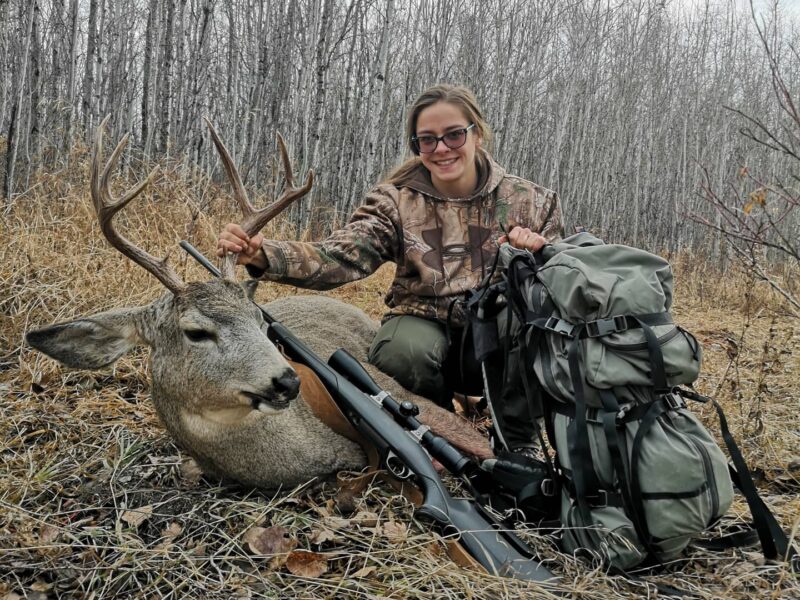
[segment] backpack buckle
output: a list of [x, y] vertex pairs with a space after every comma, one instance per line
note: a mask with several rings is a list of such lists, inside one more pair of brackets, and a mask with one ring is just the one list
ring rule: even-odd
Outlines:
[[623, 316], [619, 315], [613, 317], [591, 321], [586, 323], [586, 331], [588, 337], [601, 337], [612, 334], [626, 331], [628, 328], [627, 319]]
[[666, 403], [670, 410], [677, 410], [681, 408], [685, 408], [686, 404], [682, 397], [677, 393], [671, 392], [663, 395], [663, 399], [665, 403]]
[[554, 479], [547, 478], [542, 480], [540, 488], [544, 496], [548, 497], [552, 497], [556, 495], [557, 489]]
[[545, 329], [570, 338], [574, 337], [576, 326], [562, 319], [550, 316], [547, 320], [544, 326]]
[[606, 490], [600, 489], [594, 494], [586, 496], [586, 500], [592, 508], [603, 508], [608, 506], [608, 495]]
[[617, 414], [615, 420], [616, 418], [617, 423], [623, 423], [627, 415], [631, 410], [635, 404], [633, 402], [629, 402], [624, 404], [620, 405], [619, 410]]

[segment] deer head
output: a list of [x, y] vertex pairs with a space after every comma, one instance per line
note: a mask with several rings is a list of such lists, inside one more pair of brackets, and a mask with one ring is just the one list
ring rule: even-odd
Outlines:
[[[235, 255], [224, 258], [223, 280], [185, 284], [164, 259], [159, 260], [132, 243], [114, 229], [113, 216], [141, 193], [156, 172], [118, 198], [111, 196], [108, 179], [128, 140], [127, 134], [118, 144], [101, 170], [103, 135], [108, 116], [98, 129], [95, 139], [91, 175], [91, 195], [102, 232], [111, 245], [152, 274], [169, 290], [149, 305], [109, 311], [29, 332], [25, 338], [31, 346], [73, 368], [97, 369], [111, 364], [139, 343], [151, 347], [153, 398], [162, 418], [179, 439], [181, 424], [192, 419], [225, 425], [250, 417], [251, 412], [271, 413], [287, 407], [298, 394], [299, 380], [279, 351], [266, 336], [266, 328], [261, 312], [251, 301], [255, 288], [255, 282], [239, 283], [234, 280]], [[248, 201], [237, 170], [222, 142], [209, 122], [210, 131], [244, 215], [243, 227], [252, 236], [282, 210], [310, 190], [313, 180], [311, 171], [302, 188], [294, 187], [289, 158], [282, 137], [278, 139], [288, 187], [278, 200], [267, 208], [256, 210]]]

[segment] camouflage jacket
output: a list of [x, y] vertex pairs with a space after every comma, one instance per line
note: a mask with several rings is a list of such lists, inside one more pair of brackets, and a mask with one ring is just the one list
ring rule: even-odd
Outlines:
[[[389, 310], [386, 316], [408, 314], [445, 321], [452, 300], [462, 297], [466, 291], [476, 288], [490, 269], [497, 250], [496, 239], [502, 235], [500, 224], [507, 229], [515, 225], [526, 226], [553, 242], [563, 235], [562, 214], [556, 193], [508, 173], [483, 152], [479, 157], [479, 183], [472, 197], [455, 199], [440, 197], [431, 183], [429, 172], [422, 165], [405, 181], [398, 185], [380, 184], [369, 192], [363, 205], [356, 210], [347, 225], [320, 242], [264, 241], [263, 248], [269, 264], [265, 272], [249, 267], [251, 275], [264, 279], [316, 290], [325, 290], [368, 276], [386, 262], [394, 262], [397, 266], [394, 280], [384, 299]], [[464, 315], [457, 309], [452, 316], [453, 325], [463, 324]]]

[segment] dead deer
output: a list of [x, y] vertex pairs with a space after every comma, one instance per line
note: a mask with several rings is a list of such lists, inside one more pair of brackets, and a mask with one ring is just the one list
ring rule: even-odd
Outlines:
[[[70, 368], [99, 369], [110, 365], [138, 344], [151, 347], [151, 396], [160, 419], [178, 444], [211, 476], [235, 480], [245, 485], [271, 489], [281, 486], [293, 486], [346, 469], [361, 469], [367, 460], [358, 445], [331, 430], [313, 414], [298, 392], [299, 380], [279, 350], [268, 340], [263, 316], [252, 300], [256, 282], [239, 283], [234, 279], [235, 255], [225, 257], [223, 267], [224, 279], [185, 284], [169, 265], [134, 245], [114, 229], [112, 218], [142, 191], [156, 171], [117, 200], [111, 193], [108, 179], [127, 142], [127, 135], [121, 140], [101, 171], [102, 139], [108, 116], [98, 128], [94, 144], [90, 192], [103, 234], [112, 246], [156, 277], [169, 291], [148, 305], [108, 311], [28, 332], [27, 343]], [[432, 429], [473, 454], [487, 458], [491, 453], [486, 442], [465, 420], [401, 388], [394, 380], [366, 364], [366, 353], [378, 326], [359, 309], [330, 298], [318, 296], [290, 296], [263, 307], [325, 360], [340, 346], [361, 360], [378, 383], [399, 399], [410, 399], [421, 407], [421, 419]], [[295, 187], [286, 146], [278, 137], [287, 190], [269, 207], [256, 211], [249, 202], [234, 162], [209, 123], [209, 128], [245, 218], [243, 228], [252, 236], [281, 210], [310, 190], [314, 174], [310, 173], [303, 187]]]

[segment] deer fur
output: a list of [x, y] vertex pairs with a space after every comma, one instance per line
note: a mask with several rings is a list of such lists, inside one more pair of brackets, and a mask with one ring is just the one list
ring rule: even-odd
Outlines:
[[[108, 366], [139, 343], [151, 347], [151, 394], [158, 415], [172, 437], [212, 476], [235, 480], [245, 485], [271, 489], [281, 486], [293, 486], [346, 469], [359, 469], [365, 466], [365, 456], [357, 444], [333, 432], [314, 415], [297, 392], [296, 380], [286, 361], [265, 334], [267, 324], [250, 298], [255, 285], [216, 279], [206, 283], [191, 283], [178, 293], [167, 293], [146, 306], [113, 310], [29, 332], [26, 338], [30, 345], [70, 367], [94, 369]], [[483, 458], [491, 455], [488, 444], [465, 420], [403, 389], [394, 380], [366, 363], [367, 350], [379, 326], [357, 308], [324, 296], [292, 296], [269, 303], [264, 308], [325, 360], [341, 346], [362, 361], [379, 384], [399, 399], [411, 399], [421, 406], [421, 420], [457, 445]]]

